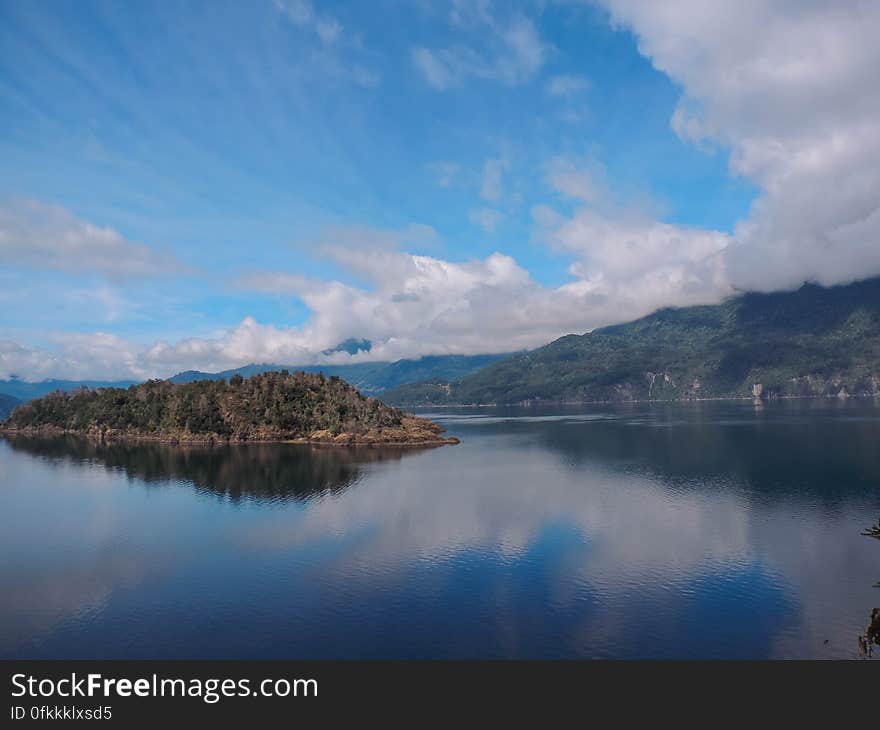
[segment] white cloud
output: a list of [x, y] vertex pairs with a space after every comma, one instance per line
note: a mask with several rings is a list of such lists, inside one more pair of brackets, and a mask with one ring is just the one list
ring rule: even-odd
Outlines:
[[[724, 268], [723, 254], [729, 243], [729, 237], [721, 232], [657, 222], [636, 212], [620, 212], [610, 217], [585, 206], [569, 218], [549, 214], [546, 209], [537, 210], [536, 219], [548, 225], [543, 234], [547, 242], [577, 256], [569, 271], [579, 280], [568, 286], [584, 291], [603, 291], [607, 297], [629, 301], [628, 311], [639, 310], [647, 311], [663, 305], [687, 305], [714, 302], [732, 293]], [[606, 324], [615, 318], [606, 314]]]
[[569, 98], [576, 95], [584, 91], [589, 88], [589, 81], [582, 77], [570, 75], [559, 75], [551, 78], [546, 84], [547, 93], [552, 96]]
[[455, 78], [448, 62], [441, 59], [438, 54], [424, 47], [417, 47], [412, 50], [412, 58], [415, 65], [424, 76], [430, 85], [438, 89], [446, 89], [454, 83]]
[[105, 333], [50, 336], [51, 348], [26, 348], [11, 342], [0, 343], [0, 377], [130, 378], [165, 377], [187, 368], [215, 371], [255, 362], [306, 364], [328, 360], [320, 352], [349, 337], [366, 337], [375, 344], [371, 352], [354, 357], [338, 352], [328, 359], [333, 362], [398, 359], [426, 354], [502, 352], [535, 347], [564, 334], [583, 332], [602, 325], [645, 314], [660, 305], [697, 303], [715, 295], [712, 255], [723, 243], [711, 234], [637, 220], [606, 220], [584, 210], [570, 220], [548, 209], [536, 213], [549, 243], [577, 257], [570, 270], [575, 280], [557, 287], [542, 287], [511, 257], [497, 252], [483, 259], [451, 261], [434, 256], [416, 255], [399, 248], [433, 240], [433, 230], [415, 225], [399, 231], [372, 231], [368, 229], [336, 229], [323, 235], [320, 250], [364, 284], [321, 280], [280, 271], [252, 272], [238, 281], [242, 288], [300, 299], [313, 313], [302, 326], [285, 328], [261, 324], [247, 317], [238, 326], [211, 336], [141, 345]]
[[502, 78], [507, 78], [509, 83], [514, 83], [520, 79], [529, 79], [540, 69], [544, 62], [547, 47], [541, 40], [532, 22], [524, 18], [518, 18], [500, 33], [505, 46], [510, 50], [510, 56], [502, 60], [502, 65], [507, 63], [507, 68], [502, 68]]
[[673, 128], [683, 139], [717, 143], [731, 150], [731, 170], [754, 181], [762, 191], [748, 218], [739, 224], [725, 258], [731, 282], [739, 288], [769, 290], [796, 286], [807, 279], [830, 285], [880, 273], [880, 95], [880, 43], [880, 4], [872, 2], [748, 3], [696, 0], [667, 3], [646, 3], [629, 0], [602, 0], [617, 26], [633, 30], [642, 53], [684, 88], [684, 95], [672, 120]]
[[315, 26], [315, 31], [324, 43], [331, 43], [336, 41], [342, 33], [342, 27], [340, 23], [334, 19], [318, 20]]
[[661, 222], [642, 208], [623, 205], [604, 182], [604, 170], [593, 161], [578, 162], [558, 156], [544, 165], [545, 183], [569, 204], [576, 204], [573, 212], [563, 213], [547, 205], [534, 206], [532, 213], [536, 226], [534, 238], [574, 258], [568, 272], [576, 279], [566, 286], [572, 291], [602, 296], [605, 301], [619, 301], [622, 310], [617, 314], [601, 307], [589, 314], [590, 327], [628, 320], [662, 307], [715, 303], [735, 292], [728, 279], [725, 256], [733, 240], [725, 232]]
[[434, 178], [439, 186], [444, 188], [451, 187], [457, 178], [460, 171], [460, 166], [456, 163], [444, 161], [439, 161], [427, 164], [427, 169]]
[[311, 36], [315, 42], [309, 43], [299, 39], [305, 55], [304, 61], [311, 75], [318, 75], [343, 81], [367, 88], [375, 88], [381, 81], [381, 74], [358, 61], [364, 57], [364, 50], [360, 36], [356, 33], [346, 33], [343, 24], [333, 15], [317, 10], [311, 0], [275, 0], [274, 4], [279, 16], [307, 36]]
[[600, 196], [600, 186], [596, 183], [594, 175], [589, 170], [577, 166], [573, 161], [560, 157], [552, 159], [548, 164], [546, 171], [546, 178], [549, 185], [556, 191], [569, 198], [580, 200], [584, 202], [595, 202]]
[[294, 25], [303, 28], [312, 30], [324, 43], [331, 44], [338, 40], [342, 32], [343, 28], [337, 19], [329, 15], [318, 13], [310, 0], [275, 0], [275, 8]]
[[449, 16], [451, 22], [455, 25], [469, 28], [482, 25], [492, 24], [494, 11], [492, 0], [452, 0]]
[[503, 180], [504, 174], [508, 167], [508, 162], [502, 158], [488, 160], [484, 163], [480, 194], [485, 200], [496, 201], [500, 200], [503, 195]]
[[99, 332], [84, 335], [59, 334], [54, 337], [51, 347], [26, 347], [10, 341], [0, 341], [0, 377], [5, 378], [17, 375], [27, 380], [40, 380], [46, 378], [60, 378], [83, 379], [95, 378], [126, 379], [142, 376], [137, 367], [137, 346], [121, 338], [106, 333]]
[[482, 208], [471, 211], [469, 215], [469, 219], [471, 223], [481, 228], [488, 234], [494, 233], [497, 227], [503, 218], [503, 214], [494, 209], [488, 208]]
[[10, 341], [0, 341], [0, 379], [16, 375], [28, 380], [38, 380], [46, 378], [85, 379], [130, 379], [141, 380], [153, 377], [168, 377], [177, 372], [191, 368], [216, 371], [252, 362], [311, 363], [317, 356], [304, 346], [307, 333], [260, 324], [248, 316], [236, 327], [212, 337], [191, 337], [172, 343], [161, 341], [146, 345], [103, 332], [85, 334], [73, 333], [50, 333], [47, 338], [49, 344], [44, 347], [26, 347]]
[[525, 17], [517, 16], [505, 21], [500, 21], [489, 13], [486, 4], [485, 12], [468, 16], [467, 23], [453, 10], [452, 19], [455, 23], [480, 26], [474, 30], [474, 40], [471, 45], [460, 43], [441, 48], [414, 47], [411, 52], [413, 63], [430, 85], [439, 90], [447, 89], [461, 84], [470, 79], [497, 81], [511, 86], [523, 83], [534, 78], [544, 63], [550, 46], [542, 41], [533, 23]]
[[129, 241], [112, 228], [99, 226], [79, 219], [62, 207], [31, 200], [14, 200], [0, 206], [0, 251], [5, 267], [13, 265], [70, 272], [97, 273], [113, 278], [162, 275], [182, 270], [182, 265], [172, 256], [161, 254], [142, 244]]

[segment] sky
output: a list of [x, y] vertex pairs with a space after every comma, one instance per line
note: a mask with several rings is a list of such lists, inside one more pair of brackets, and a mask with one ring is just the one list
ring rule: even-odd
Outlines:
[[[215, 371], [254, 362], [298, 364], [400, 359], [428, 354], [510, 352], [644, 315], [660, 307], [715, 303], [740, 291], [793, 289], [809, 280], [830, 286], [880, 273], [880, 2], [796, 0], [676, 0], [660, 3], [625, 0], [375, 0], [369, 3], [304, 0], [105, 2], [86, 0], [0, 0], [0, 378], [136, 379], [168, 376], [187, 368]], [[370, 339], [371, 352], [321, 354], [349, 337]]]

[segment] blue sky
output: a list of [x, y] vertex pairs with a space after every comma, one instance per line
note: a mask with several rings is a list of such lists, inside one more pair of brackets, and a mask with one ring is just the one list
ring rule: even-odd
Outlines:
[[[749, 257], [711, 265], [734, 243], [747, 253], [766, 245], [761, 230], [778, 232], [773, 169], [752, 160], [757, 142], [786, 141], [770, 114], [765, 128], [749, 129], [737, 105], [760, 103], [740, 91], [715, 98], [712, 73], [764, 59], [749, 47], [732, 56], [725, 35], [686, 23], [675, 39], [666, 18], [624, 2], [307, 2], [300, 0], [237, 2], [45, 2], [2, 0], [0, 7], [0, 237], [3, 242], [0, 376], [168, 375], [182, 367], [220, 367], [274, 358], [308, 361], [336, 338], [365, 335], [380, 344], [371, 358], [514, 349], [645, 313], [655, 306], [717, 300], [751, 279]], [[818, 261], [802, 272], [754, 282], [757, 289], [791, 286], [823, 269]], [[705, 79], [680, 49], [691, 33]], [[753, 9], [743, 15], [753, 26], [774, 27]], [[700, 15], [674, 2], [683, 18]], [[853, 278], [846, 266], [833, 279]]]

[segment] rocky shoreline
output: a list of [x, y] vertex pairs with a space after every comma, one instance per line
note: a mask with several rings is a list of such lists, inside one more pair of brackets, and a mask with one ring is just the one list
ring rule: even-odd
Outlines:
[[288, 443], [321, 446], [358, 447], [431, 447], [459, 444], [459, 438], [443, 436], [444, 428], [427, 419], [408, 415], [403, 417], [401, 426], [373, 428], [360, 433], [333, 433], [326, 429], [313, 432], [307, 436], [286, 436], [278, 434], [244, 438], [229, 437], [214, 433], [167, 432], [161, 433], [148, 433], [135, 430], [124, 430], [94, 427], [84, 430], [59, 428], [54, 426], [26, 427], [21, 428], [0, 423], [0, 436], [6, 435], [45, 438], [64, 436], [76, 436], [98, 442], [122, 442], [126, 441], [171, 444], [203, 444]]
[[460, 403], [396, 402], [397, 407], [442, 409], [455, 408], [506, 407], [558, 406], [599, 405], [620, 405], [654, 403], [663, 404], [713, 402], [752, 402], [758, 404], [780, 401], [805, 400], [815, 401], [826, 400], [833, 401], [871, 399], [880, 401], [880, 393], [848, 393], [844, 395], [781, 395], [772, 393], [759, 396], [714, 396], [667, 398], [592, 399], [527, 399], [516, 402]]

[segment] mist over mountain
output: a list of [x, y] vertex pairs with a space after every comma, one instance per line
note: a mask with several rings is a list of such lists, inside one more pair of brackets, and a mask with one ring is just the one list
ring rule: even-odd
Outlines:
[[[459, 379], [507, 356], [503, 354], [469, 355], [443, 355], [427, 356], [413, 360], [401, 360], [394, 362], [372, 362], [343, 365], [294, 365], [265, 363], [248, 365], [215, 373], [188, 370], [176, 374], [167, 380], [173, 383], [181, 384], [204, 380], [228, 379], [236, 375], [246, 378], [267, 372], [285, 370], [316, 373], [343, 378], [365, 394], [378, 395], [388, 389], [433, 378]], [[29, 401], [56, 391], [69, 392], [81, 387], [96, 388], [109, 387], [124, 388], [137, 383], [133, 381], [104, 381], [94, 380], [80, 381], [51, 379], [34, 382], [28, 382], [19, 378], [0, 380], [0, 396], [6, 396], [13, 399], [8, 407], [10, 412], [16, 403]], [[341, 342], [334, 350], [341, 352], [353, 346], [362, 350], [370, 343], [364, 339]]]
[[506, 358], [455, 382], [436, 378], [420, 384], [402, 386], [383, 394], [387, 401], [400, 404], [487, 403], [516, 403], [535, 400], [566, 401], [621, 401], [743, 397], [880, 395], [880, 277], [829, 288], [807, 283], [794, 292], [741, 294], [718, 305], [661, 310], [630, 323], [601, 328], [587, 334], [565, 336], [541, 348]]
[[253, 364], [216, 373], [208, 373], [192, 370], [181, 372], [168, 379], [174, 383], [185, 383], [199, 380], [229, 378], [235, 375], [248, 377], [265, 372], [286, 369], [341, 377], [364, 393], [376, 395], [392, 388], [433, 378], [449, 380], [461, 378], [508, 356], [507, 354], [485, 354], [481, 355], [433, 355], [411, 360], [400, 360], [393, 362], [372, 362], [343, 365], [311, 365]]
[[[333, 365], [252, 364], [215, 373], [187, 370], [168, 379], [174, 384], [245, 377], [286, 369], [341, 377], [362, 392], [396, 404], [513, 403], [536, 400], [575, 401], [675, 400], [700, 398], [853, 395], [880, 394], [880, 277], [830, 288], [808, 283], [793, 292], [744, 293], [717, 305], [663, 309], [633, 322], [601, 328], [583, 335], [567, 335], [535, 350], [509, 355], [439, 355], [410, 360]], [[78, 387], [127, 387], [131, 382], [75, 381], [48, 380], [30, 384], [18, 378], [0, 382], [0, 393], [25, 402], [56, 390], [70, 391]], [[337, 351], [370, 345], [365, 339], [341, 342]]]

